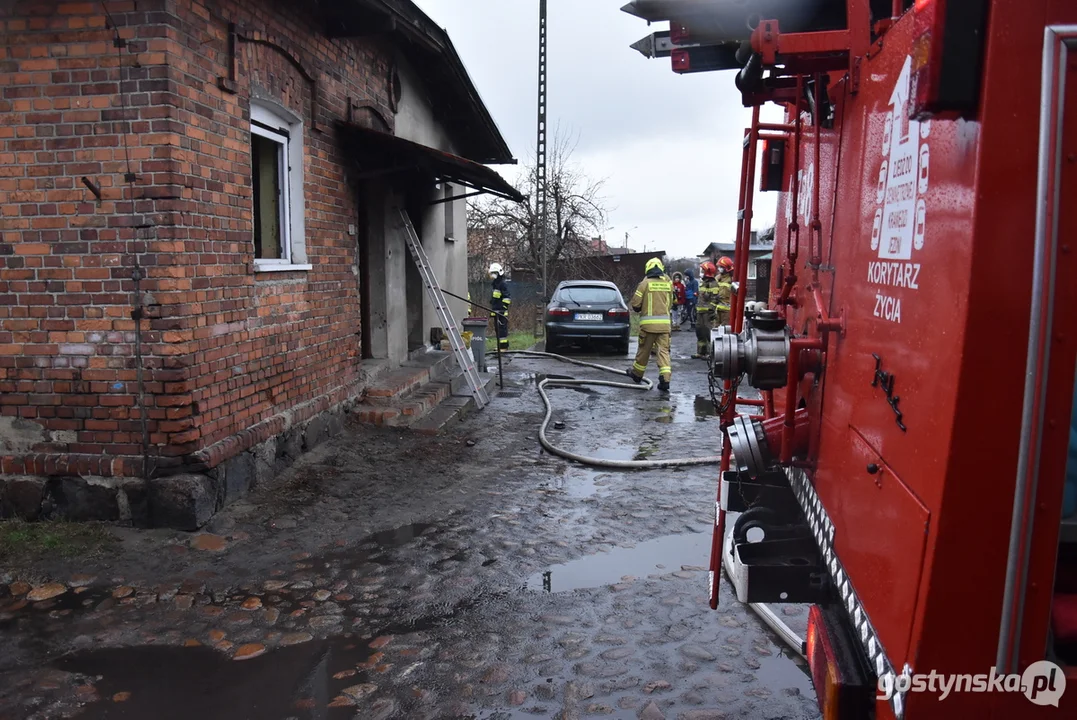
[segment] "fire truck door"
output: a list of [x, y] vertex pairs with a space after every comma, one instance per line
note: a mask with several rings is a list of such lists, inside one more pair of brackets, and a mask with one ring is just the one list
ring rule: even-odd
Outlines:
[[1075, 661], [1057, 654], [1050, 639], [1053, 620], [1058, 633], [1059, 608], [1055, 582], [1077, 582], [1072, 554], [1067, 561], [1063, 505], [1077, 362], [1077, 26], [1047, 28], [1043, 74], [1035, 247], [1032, 258], [1033, 286], [1023, 420], [1001, 632], [997, 665], [1002, 672], [1020, 672], [1031, 664], [1049, 658], [1061, 664], [1070, 680], [1077, 679]]

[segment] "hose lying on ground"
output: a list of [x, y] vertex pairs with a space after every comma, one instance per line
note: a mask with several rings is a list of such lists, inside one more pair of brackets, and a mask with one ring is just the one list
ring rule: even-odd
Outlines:
[[[584, 464], [600, 467], [622, 469], [641, 469], [718, 464], [722, 461], [720, 456], [648, 460], [615, 460], [584, 456], [556, 447], [547, 437], [546, 432], [552, 416], [552, 406], [546, 391], [546, 387], [579, 387], [592, 385], [648, 391], [654, 386], [646, 377], [640, 384], [602, 380], [555, 378], [548, 377], [538, 383], [538, 390], [545, 407], [545, 415], [539, 429], [539, 440], [543, 447], [552, 454]], [[511, 355], [552, 358], [564, 362], [600, 370], [625, 377], [624, 370], [584, 361], [552, 353], [533, 351], [503, 351], [501, 355]], [[496, 351], [487, 355], [496, 355]]]
[[[645, 377], [640, 384], [599, 380], [585, 380], [547, 377], [538, 383], [538, 390], [545, 406], [545, 415], [539, 430], [539, 439], [545, 449], [554, 454], [583, 464], [620, 469], [637, 469], [712, 464], [720, 464], [721, 456], [679, 459], [636, 461], [619, 461], [585, 456], [563, 450], [553, 445], [546, 437], [546, 430], [552, 416], [552, 407], [545, 387], [578, 387], [586, 385], [594, 385], [647, 391], [653, 387], [653, 383]], [[764, 603], [748, 603], [749, 607], [792, 649], [804, 658], [803, 641]], [[600, 370], [624, 376], [623, 370], [552, 353], [536, 351], [503, 351], [501, 355], [516, 355], [528, 357], [546, 357], [581, 366]], [[723, 566], [728, 580], [732, 583], [732, 560], [728, 553], [723, 553]], [[724, 546], [729, 548], [731, 542], [732, 526]], [[496, 355], [494, 350], [487, 357]]]

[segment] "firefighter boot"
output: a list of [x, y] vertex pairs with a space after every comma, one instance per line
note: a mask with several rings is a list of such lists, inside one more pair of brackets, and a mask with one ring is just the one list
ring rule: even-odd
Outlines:
[[697, 346], [696, 353], [692, 355], [692, 359], [707, 359], [710, 343], [710, 324], [705, 317], [701, 317], [697, 323], [696, 328]]
[[625, 372], [627, 376], [631, 378], [636, 384], [640, 384], [642, 382], [643, 378], [636, 375], [635, 374], [632, 369], [627, 369]]
[[658, 388], [660, 392], [669, 392], [672, 370], [670, 352], [670, 334], [666, 333], [658, 336], [657, 340], [659, 372], [659, 381]]

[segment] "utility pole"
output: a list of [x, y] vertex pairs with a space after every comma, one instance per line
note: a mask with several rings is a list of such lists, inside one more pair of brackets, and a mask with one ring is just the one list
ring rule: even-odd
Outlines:
[[539, 48], [536, 157], [536, 219], [540, 228], [537, 239], [541, 243], [543, 288], [543, 304], [549, 303], [547, 268], [548, 240], [547, 215], [547, 190], [546, 186], [547, 164], [546, 151], [547, 93], [547, 0], [539, 0]]

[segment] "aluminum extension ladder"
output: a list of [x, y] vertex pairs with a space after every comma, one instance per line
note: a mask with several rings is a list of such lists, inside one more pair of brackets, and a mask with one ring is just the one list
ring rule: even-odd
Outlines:
[[429, 263], [428, 258], [406, 211], [400, 208], [399, 212], [404, 227], [406, 240], [413, 259], [418, 268], [443, 327], [447, 333], [457, 361], [469, 386], [477, 408], [481, 409], [489, 403], [489, 397], [476, 369], [475, 364], [463, 341], [459, 328], [448, 307], [445, 296]]

